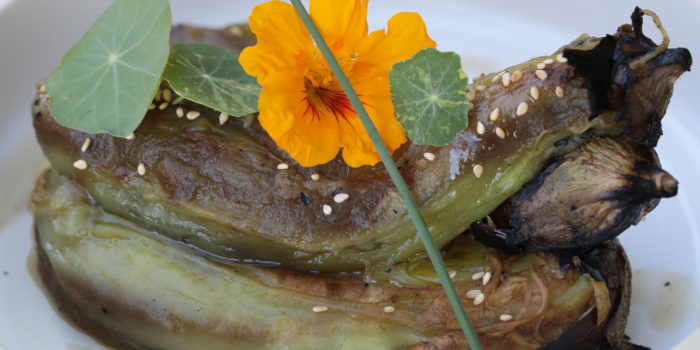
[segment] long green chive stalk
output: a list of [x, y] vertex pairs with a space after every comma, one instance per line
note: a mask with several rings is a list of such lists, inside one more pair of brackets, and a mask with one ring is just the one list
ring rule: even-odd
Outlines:
[[462, 329], [472, 350], [483, 350], [475, 331], [467, 315], [463, 305], [433, 238], [430, 233], [404, 180], [398, 170], [390, 154], [373, 123], [367, 113], [348, 79], [342, 70], [337, 61], [300, 0], [291, 0], [292, 4], [298, 13], [339, 82], [345, 93], [361, 120], [381, 159], [398, 190], [405, 204], [441, 282]]

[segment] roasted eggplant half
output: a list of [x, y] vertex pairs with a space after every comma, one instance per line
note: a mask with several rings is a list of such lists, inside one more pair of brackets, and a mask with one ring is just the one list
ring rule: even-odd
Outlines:
[[[41, 88], [32, 112], [37, 138], [54, 169], [86, 189], [93, 199], [106, 211], [228, 260], [257, 262], [315, 271], [344, 271], [368, 268], [375, 264], [390, 265], [421, 254], [424, 248], [389, 176], [381, 166], [352, 169], [337, 159], [326, 165], [309, 168], [301, 167], [273, 142], [252, 116], [219, 125], [216, 112], [186, 101], [170, 104], [163, 110], [150, 111], [131, 140], [105, 135], [90, 135], [59, 125], [49, 111], [49, 97]], [[660, 49], [641, 33], [641, 16], [636, 16], [633, 25], [623, 25], [615, 35], [602, 38], [582, 37], [549, 56], [535, 58], [497, 74], [481, 76], [469, 88], [469, 124], [450, 145], [440, 148], [407, 144], [393, 155], [439, 246], [444, 246], [539, 175], [553, 157], [568, 153], [589, 136], [624, 136], [641, 143], [653, 144], [660, 133], [660, 121], [677, 77], [690, 68], [690, 56], [686, 49]], [[189, 28], [175, 30], [174, 43], [183, 38], [215, 41], [237, 51], [252, 40], [246, 27], [232, 27], [220, 32]], [[203, 116], [193, 121], [178, 117], [178, 110], [200, 110]], [[334, 202], [333, 196], [341, 191], [350, 197], [341, 203]], [[77, 169], [71, 165], [80, 158], [87, 162], [87, 169]], [[93, 145], [84, 153], [80, 148], [89, 136]], [[423, 158], [425, 151], [437, 156], [432, 162]], [[332, 216], [322, 212], [323, 205], [332, 206]], [[136, 172], [142, 162], [147, 170], [143, 176]], [[289, 170], [277, 170], [277, 164], [289, 163]], [[312, 174], [319, 174], [321, 180], [312, 179]]]
[[487, 220], [477, 222], [472, 225], [472, 232], [484, 243], [510, 251], [521, 250], [540, 250], [590, 247], [615, 237], [632, 225], [637, 223], [658, 204], [660, 198], [674, 196], [678, 189], [678, 181], [659, 166], [658, 158], [652, 149], [642, 144], [633, 144], [627, 139], [595, 138], [557, 160], [540, 174], [537, 178], [492, 213]]
[[[61, 310], [84, 329], [114, 348], [148, 349], [464, 349], [468, 347], [441, 286], [428, 260], [423, 259], [397, 264], [391, 270], [373, 271], [371, 282], [351, 274], [315, 274], [212, 259], [203, 252], [166, 238], [129, 221], [110, 215], [94, 205], [87, 192], [74, 182], [60, 176], [53, 170], [47, 170], [39, 178], [30, 204], [34, 213], [40, 273]], [[504, 255], [475, 241], [468, 235], [461, 235], [444, 250], [444, 258], [485, 349], [536, 349], [549, 344], [551, 349], [594, 348], [602, 343], [616, 348], [624, 343], [623, 334], [629, 303], [630, 269], [623, 251], [615, 241], [577, 255], [569, 253], [537, 252]]]

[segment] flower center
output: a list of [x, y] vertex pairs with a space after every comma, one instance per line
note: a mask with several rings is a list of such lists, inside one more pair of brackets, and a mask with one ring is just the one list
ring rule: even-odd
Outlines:
[[[321, 56], [314, 59], [307, 70], [304, 78], [305, 92], [304, 102], [306, 103], [306, 114], [312, 116], [315, 120], [323, 116], [332, 114], [338, 120], [341, 118], [347, 120], [351, 115], [355, 113], [351, 104], [324, 58]], [[346, 60], [339, 60], [341, 67], [346, 74], [352, 69], [352, 65], [347, 64]]]
[[310, 114], [314, 119], [318, 119], [322, 116], [331, 114], [335, 116], [336, 120], [340, 118], [347, 120], [350, 115], [354, 113], [353, 107], [342, 89], [336, 82], [332, 87], [317, 86], [311, 79], [304, 77], [306, 97], [304, 99], [307, 105], [306, 110], [306, 115]]

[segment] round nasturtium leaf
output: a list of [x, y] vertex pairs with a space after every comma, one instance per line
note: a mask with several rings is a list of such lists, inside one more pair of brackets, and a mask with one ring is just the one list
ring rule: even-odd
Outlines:
[[392, 67], [389, 76], [391, 96], [394, 106], [395, 114], [411, 141], [416, 144], [441, 146], [449, 144], [457, 134], [466, 128], [468, 103], [466, 97], [466, 89], [468, 80], [462, 69], [459, 55], [452, 52], [441, 52], [432, 48], [427, 48], [420, 51], [411, 58], [396, 64]]
[[184, 98], [236, 117], [247, 115], [258, 111], [258, 98], [262, 89], [255, 78], [246, 74], [239, 63], [237, 54], [224, 48], [208, 44], [194, 43], [181, 43], [174, 45], [163, 75], [168, 81], [172, 89]]
[[160, 76], [168, 58], [171, 21], [169, 0], [116, 0], [101, 16], [74, 47], [65, 55], [59, 65], [48, 78], [46, 87], [51, 98], [50, 109], [57, 121], [65, 126], [91, 133], [105, 132], [118, 136], [126, 136], [137, 127], [144, 117], [153, 95], [160, 82]]

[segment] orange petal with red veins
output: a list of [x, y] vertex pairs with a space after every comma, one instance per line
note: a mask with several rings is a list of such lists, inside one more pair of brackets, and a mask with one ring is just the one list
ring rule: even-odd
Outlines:
[[308, 112], [306, 102], [303, 102], [306, 95], [303, 82], [303, 75], [299, 72], [294, 71], [290, 72], [279, 72], [270, 76], [259, 98], [259, 106], [260, 110], [259, 119], [261, 125], [275, 142], [302, 166], [308, 167], [329, 162], [338, 154], [340, 147], [340, 132], [338, 123], [332, 115], [321, 115], [316, 118]]

